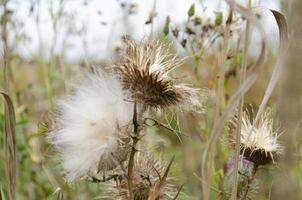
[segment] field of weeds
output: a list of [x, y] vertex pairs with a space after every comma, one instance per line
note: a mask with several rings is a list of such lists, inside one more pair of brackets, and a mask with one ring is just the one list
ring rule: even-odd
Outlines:
[[0, 16], [1, 14], [0, 130], [0, 200], [38, 200], [45, 199], [66, 200], [95, 199], [118, 200], [197, 200], [224, 199], [241, 200], [256, 199], [289, 200], [302, 199], [302, 164], [301, 160], [302, 128], [302, 76], [301, 55], [302, 51], [301, 0], [280, 1], [234, 0], [159, 1], [85, 0], [1, 0]]

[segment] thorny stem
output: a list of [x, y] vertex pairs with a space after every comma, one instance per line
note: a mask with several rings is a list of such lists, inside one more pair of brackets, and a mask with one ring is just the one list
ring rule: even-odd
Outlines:
[[254, 179], [259, 166], [255, 164], [254, 163], [254, 167], [253, 168], [251, 177], [248, 178], [246, 189], [244, 194], [242, 198], [240, 199], [243, 200], [244, 200], [248, 198], [247, 196], [249, 191], [251, 187], [251, 184]]
[[134, 105], [133, 118], [133, 125], [134, 129], [132, 137], [132, 146], [129, 159], [128, 166], [128, 186], [129, 196], [129, 200], [132, 200], [133, 198], [133, 177], [134, 159], [135, 154], [137, 151], [136, 146], [139, 140], [139, 126], [137, 116], [137, 106], [135, 101]]
[[[237, 127], [236, 134], [235, 153], [235, 162], [233, 178], [232, 195], [231, 200], [236, 200], [237, 198], [237, 193], [238, 173], [239, 163], [240, 147], [241, 127], [242, 116], [244, 101], [244, 97], [242, 97], [239, 104], [238, 114]], [[240, 80], [240, 84], [241, 86], [244, 81], [246, 76], [247, 60], [247, 54], [249, 42], [249, 37], [250, 25], [248, 20], [246, 23], [245, 37], [244, 40], [244, 45], [243, 52], [241, 69]], [[253, 0], [249, 0], [248, 4], [248, 8], [250, 8]]]

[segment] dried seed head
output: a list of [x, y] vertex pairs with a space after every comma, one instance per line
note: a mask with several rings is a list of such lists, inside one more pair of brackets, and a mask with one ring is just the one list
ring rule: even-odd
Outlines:
[[175, 105], [189, 105], [197, 107], [200, 107], [198, 90], [185, 84], [178, 83], [178, 79], [170, 77], [170, 72], [181, 64], [181, 60], [168, 52], [168, 47], [159, 43], [154, 41], [138, 44], [128, 39], [126, 39], [127, 48], [120, 62], [116, 66], [116, 70], [122, 83], [124, 89], [129, 92], [130, 99], [138, 102], [146, 106], [154, 108], [163, 108]]
[[63, 100], [58, 103], [58, 111], [54, 128], [49, 134], [50, 141], [61, 154], [68, 180], [74, 181], [86, 175], [90, 175], [101, 171], [114, 169], [117, 165], [114, 159], [118, 160], [119, 163], [125, 160], [128, 153], [129, 130], [128, 126], [132, 118], [132, 105], [124, 100], [122, 87], [117, 79], [107, 73], [97, 71], [93, 74], [89, 74], [83, 84], [75, 87], [74, 92], [69, 99]]
[[[141, 155], [136, 161], [134, 167], [133, 188], [133, 192], [134, 200], [167, 200], [176, 195], [177, 189], [173, 184], [173, 180], [168, 175], [172, 161], [167, 168], [164, 168], [159, 161], [155, 160], [150, 156], [142, 157]], [[117, 181], [116, 184], [109, 183], [107, 192], [108, 196], [103, 198], [107, 199], [124, 200], [129, 199], [128, 195], [127, 178], [122, 178]], [[124, 175], [119, 177], [125, 177]]]
[[[282, 152], [282, 146], [278, 143], [277, 139], [280, 134], [273, 131], [273, 121], [270, 116], [270, 110], [267, 110], [261, 117], [258, 124], [257, 123], [253, 129], [253, 123], [249, 119], [248, 115], [244, 112], [241, 123], [241, 136], [240, 140], [241, 144], [241, 154], [248, 160], [252, 162], [256, 165], [264, 165], [268, 164], [273, 163], [275, 158], [279, 156]], [[237, 118], [233, 122], [234, 127], [237, 127]]]

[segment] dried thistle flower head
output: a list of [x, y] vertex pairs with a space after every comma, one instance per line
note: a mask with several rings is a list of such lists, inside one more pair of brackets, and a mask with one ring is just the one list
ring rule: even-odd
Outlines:
[[[177, 192], [177, 188], [173, 184], [173, 179], [169, 175], [170, 169], [173, 159], [166, 168], [162, 166], [160, 162], [154, 159], [150, 156], [139, 156], [135, 163], [134, 167], [133, 188], [133, 200], [165, 200], [172, 199], [176, 196]], [[108, 197], [104, 197], [105, 199], [124, 200], [128, 200], [128, 190], [127, 179], [123, 176], [119, 176], [124, 178], [118, 180], [115, 185], [111, 183], [107, 189]]]
[[128, 152], [128, 146], [129, 140], [127, 132], [128, 125], [132, 118], [132, 107], [129, 103], [124, 101], [122, 88], [118, 80], [102, 71], [96, 71], [95, 73], [88, 75], [83, 84], [75, 87], [73, 94], [68, 99], [58, 102], [58, 112], [55, 127], [49, 135], [50, 141], [62, 155], [65, 170], [69, 181], [74, 181], [85, 175], [94, 173], [97, 171], [110, 170], [116, 167], [116, 161], [113, 159], [125, 160]]
[[149, 107], [156, 108], [163, 108], [175, 105], [188, 105], [196, 107], [200, 107], [200, 102], [198, 90], [182, 83], [178, 83], [178, 79], [170, 77], [170, 72], [181, 64], [181, 60], [169, 52], [168, 46], [155, 41], [146, 42], [137, 44], [129, 39], [125, 39], [126, 45], [127, 45], [126, 50], [119, 63], [116, 64], [116, 68], [124, 89], [129, 92], [130, 98], [131, 99]]
[[[274, 158], [282, 153], [282, 147], [277, 140], [280, 133], [273, 130], [273, 121], [270, 116], [271, 112], [268, 108], [265, 113], [261, 116], [259, 121], [253, 129], [253, 124], [246, 113], [244, 113], [242, 118], [241, 125], [241, 136], [240, 140], [241, 144], [241, 154], [248, 160], [252, 162], [256, 165], [265, 165], [274, 162]], [[235, 126], [238, 125], [236, 121]]]

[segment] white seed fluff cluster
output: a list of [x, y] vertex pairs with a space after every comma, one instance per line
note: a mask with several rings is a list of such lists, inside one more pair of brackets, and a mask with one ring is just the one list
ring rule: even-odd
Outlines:
[[68, 181], [74, 181], [87, 174], [94, 173], [97, 169], [98, 164], [106, 165], [106, 162], [113, 162], [109, 156], [118, 150], [118, 145], [120, 128], [127, 125], [132, 120], [132, 104], [124, 101], [122, 89], [119, 82], [114, 77], [103, 72], [89, 74], [83, 84], [75, 88], [74, 92], [68, 99], [58, 102], [58, 107], [59, 113], [57, 121], [59, 122], [58, 126], [50, 135], [51, 142], [62, 155]]
[[270, 112], [268, 109], [260, 118], [259, 122], [253, 129], [253, 125], [249, 119], [248, 115], [244, 114], [242, 118], [241, 131], [241, 144], [242, 144], [244, 148], [250, 148], [252, 151], [261, 150], [272, 157], [273, 159], [273, 154], [278, 154], [282, 152], [282, 147], [278, 142], [278, 137], [280, 134], [273, 130], [273, 121], [270, 117]]

